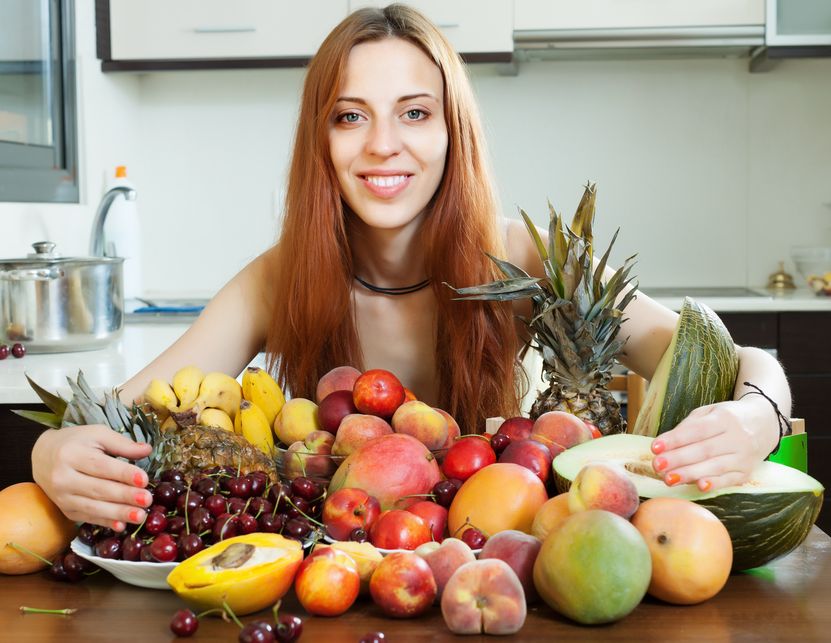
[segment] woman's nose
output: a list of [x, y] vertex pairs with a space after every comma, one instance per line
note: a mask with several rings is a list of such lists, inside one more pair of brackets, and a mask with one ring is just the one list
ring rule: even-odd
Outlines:
[[389, 156], [397, 154], [401, 151], [402, 141], [395, 124], [382, 120], [376, 120], [370, 128], [366, 147], [368, 152], [371, 154], [382, 156]]

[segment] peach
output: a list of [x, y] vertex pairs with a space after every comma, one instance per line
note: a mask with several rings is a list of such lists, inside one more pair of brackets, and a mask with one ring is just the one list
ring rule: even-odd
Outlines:
[[424, 559], [411, 552], [394, 552], [385, 557], [377, 567], [370, 580], [370, 593], [374, 601], [386, 615], [401, 618], [418, 616], [429, 609], [436, 597], [437, 587], [430, 567]]
[[[357, 598], [360, 588], [360, 578], [356, 562], [346, 552], [330, 547], [323, 547], [313, 552], [305, 558], [299, 567], [295, 579], [295, 593], [300, 603], [308, 613], [323, 616], [337, 616], [348, 610]], [[336, 592], [331, 591], [333, 587], [337, 588]]]
[[466, 563], [477, 560], [471, 548], [462, 540], [455, 538], [446, 538], [441, 543], [433, 541], [420, 546], [413, 552], [425, 559], [432, 571], [437, 585], [437, 598], [440, 600], [445, 587], [450, 578], [457, 569]]
[[334, 435], [326, 431], [316, 430], [308, 434], [304, 440], [295, 442], [290, 445], [283, 456], [284, 477], [291, 479], [301, 476], [323, 479], [328, 479], [336, 469], [335, 463], [330, 456], [335, 439]]
[[[569, 413], [560, 411], [549, 411], [539, 416], [534, 423], [530, 437], [541, 442], [550, 448], [553, 443], [565, 449], [592, 439], [591, 431], [581, 419]], [[557, 453], [552, 452], [552, 456], [556, 457]]]
[[275, 417], [273, 429], [275, 436], [285, 445], [290, 445], [295, 442], [304, 440], [309, 433], [323, 428], [319, 420], [317, 404], [305, 398], [293, 398], [286, 402], [279, 414]]
[[381, 512], [379, 502], [363, 490], [355, 488], [342, 488], [328, 495], [324, 501], [321, 519], [330, 537], [338, 541], [346, 541], [355, 529], [363, 529], [368, 532], [370, 528]]
[[340, 390], [332, 392], [328, 395], [319, 403], [318, 414], [322, 427], [335, 435], [343, 418], [350, 414], [358, 413], [354, 405], [351, 391]]
[[505, 635], [517, 633], [523, 626], [527, 613], [526, 601], [522, 585], [514, 572], [507, 563], [498, 559], [471, 561], [458, 568], [446, 585], [441, 601], [441, 609], [446, 625], [454, 634], [486, 634]]
[[479, 560], [490, 559], [496, 559], [501, 560], [508, 564], [514, 572], [522, 585], [526, 601], [530, 603], [538, 598], [533, 583], [533, 568], [542, 544], [541, 540], [534, 536], [517, 530], [504, 530], [491, 536], [486, 542], [479, 555]]
[[416, 400], [403, 403], [394, 413], [391, 420], [393, 430], [397, 433], [412, 435], [431, 450], [440, 449], [445, 443], [448, 436], [448, 425], [446, 420], [441, 414], [425, 403]]
[[419, 546], [431, 540], [431, 532], [429, 524], [419, 516], [406, 510], [393, 510], [383, 511], [372, 525], [369, 531], [369, 540], [375, 546], [382, 549], [399, 549], [414, 550]]
[[334, 549], [342, 551], [349, 555], [355, 561], [360, 579], [360, 595], [365, 595], [369, 593], [369, 583], [372, 575], [377, 567], [383, 559], [381, 552], [369, 542], [337, 541], [329, 544], [319, 543], [315, 544], [313, 551], [328, 546]]
[[635, 513], [639, 504], [639, 498], [636, 486], [626, 473], [621, 466], [607, 463], [595, 463], [585, 465], [578, 473], [569, 489], [568, 503], [571, 514], [592, 509], [602, 509], [616, 514], [628, 519]]
[[342, 419], [335, 437], [335, 442], [332, 448], [333, 455], [348, 456], [368, 441], [375, 438], [393, 433], [392, 427], [383, 419], [377, 416], [355, 413], [346, 416]]
[[332, 369], [322, 376], [318, 382], [316, 389], [316, 401], [319, 403], [334, 391], [343, 390], [352, 391], [355, 382], [361, 373], [358, 369], [350, 366], [340, 366]]
[[549, 448], [544, 444], [533, 439], [519, 439], [511, 442], [502, 452], [499, 456], [498, 461], [518, 464], [529, 469], [545, 484], [550, 477], [552, 458]]
[[441, 448], [446, 449], [450, 447], [461, 435], [461, 431], [459, 426], [455, 419], [447, 412], [440, 408], [434, 407], [434, 409], [444, 417], [448, 426], [448, 434], [447, 439]]
[[405, 395], [404, 402], [411, 401], [417, 400], [417, 398], [415, 394], [409, 389], [405, 387], [404, 389]]
[[517, 416], [504, 420], [497, 430], [496, 433], [508, 435], [512, 442], [529, 438], [535, 422], [529, 418]]
[[361, 374], [355, 382], [353, 389], [353, 400], [357, 409], [362, 413], [379, 416], [385, 418], [391, 418], [399, 406], [404, 402], [406, 394], [403, 385], [393, 373], [383, 369], [371, 369]]
[[423, 519], [429, 526], [433, 540], [439, 542], [443, 541], [447, 526], [448, 509], [430, 500], [422, 500], [409, 506], [407, 510]]
[[[382, 509], [404, 508], [417, 501], [416, 495], [429, 493], [442, 476], [434, 455], [421, 443], [410, 435], [392, 433], [371, 440], [361, 446], [342, 462], [333, 476], [329, 486], [329, 493], [333, 493], [342, 487], [358, 487], [378, 499]], [[405, 496], [413, 497], [410, 502], [398, 502]]]
[[557, 530], [570, 515], [569, 502], [569, 493], [565, 492], [557, 495], [547, 500], [537, 512], [532, 523], [531, 530], [531, 534], [543, 541], [551, 533]]

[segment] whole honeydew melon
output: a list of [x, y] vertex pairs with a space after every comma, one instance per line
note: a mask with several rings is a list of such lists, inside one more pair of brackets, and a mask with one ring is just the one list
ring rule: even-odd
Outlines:
[[670, 344], [663, 356], [650, 382], [645, 399], [631, 433], [653, 437], [675, 427], [695, 408], [731, 399], [738, 372], [738, 357], [734, 343], [728, 331], [717, 315], [709, 307], [686, 297]]
[[623, 467], [635, 485], [642, 500], [657, 497], [672, 497], [690, 500], [708, 509], [718, 517], [728, 530], [733, 546], [733, 570], [742, 570], [760, 566], [790, 552], [803, 542], [817, 518], [823, 501], [824, 488], [817, 480], [794, 468], [767, 461], [761, 462], [754, 470], [746, 483], [703, 493], [695, 484], [668, 486], [652, 469], [651, 437], [616, 433], [572, 447], [554, 458], [552, 465], [557, 490], [566, 492], [582, 467], [593, 462], [617, 463]]

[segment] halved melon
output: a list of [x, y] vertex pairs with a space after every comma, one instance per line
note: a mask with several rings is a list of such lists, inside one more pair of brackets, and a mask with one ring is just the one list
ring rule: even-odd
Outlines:
[[582, 467], [591, 462], [616, 462], [623, 466], [635, 484], [641, 499], [657, 497], [672, 497], [688, 499], [709, 509], [721, 520], [730, 534], [734, 550], [733, 570], [742, 570], [760, 566], [791, 551], [803, 542], [818, 516], [823, 500], [824, 488], [817, 480], [791, 467], [767, 461], [760, 463], [746, 484], [703, 493], [693, 483], [668, 487], [652, 468], [651, 437], [616, 433], [572, 447], [554, 458], [552, 466], [558, 491], [566, 491]]

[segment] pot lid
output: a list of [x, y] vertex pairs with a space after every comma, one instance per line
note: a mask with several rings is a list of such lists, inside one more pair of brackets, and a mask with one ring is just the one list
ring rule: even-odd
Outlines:
[[46, 265], [90, 265], [123, 263], [124, 259], [120, 257], [63, 257], [57, 252], [55, 243], [50, 241], [39, 241], [32, 244], [34, 252], [29, 254], [24, 258], [0, 259], [0, 267], [9, 268], [42, 267]]

